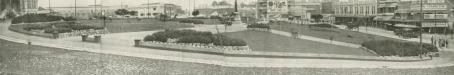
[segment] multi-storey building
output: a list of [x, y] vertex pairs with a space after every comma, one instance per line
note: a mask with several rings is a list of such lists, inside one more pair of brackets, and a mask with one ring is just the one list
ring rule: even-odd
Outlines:
[[349, 1], [345, 1], [337, 2], [333, 4], [335, 11], [334, 15], [332, 15], [336, 17], [336, 22], [349, 22], [360, 21], [368, 23], [370, 23], [366, 21], [372, 21], [373, 17], [377, 15], [377, 0], [347, 0]]
[[132, 11], [136, 11], [139, 13], [135, 15], [131, 15], [132, 17], [145, 18], [152, 18], [156, 17], [160, 15], [174, 16], [180, 14], [184, 14], [184, 11], [180, 8], [182, 7], [174, 4], [158, 3], [150, 3], [148, 4], [144, 4], [136, 6], [128, 7], [127, 10]]
[[377, 8], [378, 12], [377, 16], [373, 19], [374, 21], [373, 26], [383, 28], [390, 28], [393, 24], [394, 26], [394, 23], [392, 19], [394, 18], [394, 14], [398, 8], [398, 7], [400, 0], [378, 0], [378, 6]]
[[450, 20], [450, 15], [452, 19], [452, 15], [452, 4], [452, 0], [401, 0], [403, 1], [399, 2], [398, 8], [396, 12], [395, 11], [395, 16], [393, 20], [396, 24], [403, 25], [408, 25], [421, 26], [423, 27], [425, 32], [446, 32], [448, 28], [452, 27], [452, 20]]
[[257, 11], [258, 18], [261, 18], [266, 20], [273, 19], [281, 19], [286, 17], [287, 14], [288, 16], [288, 10], [289, 12], [288, 5], [288, 0], [259, 0], [258, 3], [257, 8], [258, 6]]
[[20, 10], [23, 10], [19, 13], [25, 14], [30, 13], [37, 13], [38, 11], [38, 7], [39, 9], [38, 4], [38, 0], [20, 0]]

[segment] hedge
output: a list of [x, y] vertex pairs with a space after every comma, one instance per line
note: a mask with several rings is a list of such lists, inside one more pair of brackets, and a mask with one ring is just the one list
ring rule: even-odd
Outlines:
[[179, 20], [180, 23], [189, 23], [200, 24], [204, 24], [204, 22], [200, 20], [184, 19]]
[[316, 27], [327, 28], [338, 28], [338, 27], [328, 24], [311, 24], [308, 26], [312, 27]]
[[52, 28], [54, 25], [57, 29], [58, 31], [58, 28], [61, 28], [73, 30], [84, 30], [95, 29], [95, 30], [99, 29], [103, 29], [105, 27], [99, 26], [95, 26], [85, 25], [77, 24], [74, 22], [57, 22], [59, 23], [43, 24], [34, 24], [28, 25], [23, 29], [28, 31], [33, 30], [51, 30], [48, 28]]
[[419, 42], [405, 42], [401, 41], [385, 40], [375, 40], [377, 41], [372, 41], [364, 42], [362, 45], [362, 46], [374, 51], [379, 55], [382, 56], [417, 56], [421, 54], [426, 54], [430, 52], [438, 52], [438, 50], [436, 46], [429, 44], [424, 43], [422, 49], [420, 49]]
[[255, 24], [251, 24], [246, 27], [249, 28], [265, 28], [270, 29], [271, 28], [270, 25], [258, 23], [253, 23]]
[[214, 45], [225, 46], [246, 46], [247, 44], [246, 42], [240, 39], [229, 38], [229, 37], [222, 35], [215, 35], [213, 39], [213, 43]]
[[70, 17], [66, 17], [66, 18], [61, 16], [57, 16], [44, 14], [26, 14], [15, 18], [12, 20], [12, 24], [24, 23], [28, 23], [43, 22], [62, 21], [60, 20], [71, 21], [76, 19]]
[[208, 44], [212, 44], [220, 46], [246, 46], [247, 44], [243, 40], [230, 38], [222, 35], [214, 35], [210, 32], [203, 32], [191, 30], [165, 30], [167, 31], [163, 31], [152, 34], [154, 35], [149, 35], [144, 38], [144, 41], [152, 41], [167, 42], [167, 41], [169, 38], [174, 39], [178, 39], [177, 43], [199, 43]]
[[68, 28], [46, 28], [48, 29], [44, 29], [44, 33], [52, 33], [56, 32], [59, 33], [63, 33], [72, 32], [72, 30]]

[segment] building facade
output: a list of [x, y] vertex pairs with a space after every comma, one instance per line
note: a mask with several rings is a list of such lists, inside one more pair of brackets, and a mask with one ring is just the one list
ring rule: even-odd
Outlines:
[[378, 9], [377, 11], [378, 5], [377, 0], [349, 0], [347, 1], [343, 1], [334, 3], [333, 6], [335, 10], [334, 11], [334, 15], [332, 16], [336, 17], [336, 22], [346, 23], [357, 22], [362, 22], [371, 23], [367, 21], [372, 21], [373, 17], [375, 17], [378, 13]]
[[154, 18], [160, 15], [175, 16], [175, 15], [184, 14], [184, 12], [180, 6], [173, 4], [157, 3], [151, 3], [147, 4], [144, 4], [136, 6], [129, 7], [126, 9], [132, 11], [136, 11], [139, 13], [135, 15], [131, 15], [132, 17], [143, 18]]
[[452, 19], [451, 21], [452, 15], [452, 6], [453, 6], [450, 0], [422, 0], [422, 3], [421, 0], [404, 0], [399, 2], [399, 5], [397, 10], [393, 19], [397, 25], [408, 25], [419, 26], [423, 27], [423, 31], [425, 32], [434, 33], [442, 33], [447, 32], [448, 28], [452, 28], [453, 24]]
[[38, 7], [39, 9], [38, 4], [38, 0], [20, 0], [20, 7], [19, 7], [21, 11], [20, 13], [24, 14], [31, 13], [37, 13], [38, 11]]
[[74, 17], [80, 19], [86, 19], [98, 17], [103, 16], [111, 17], [115, 17], [116, 16], [115, 13], [116, 10], [121, 9], [124, 7], [128, 7], [126, 6], [111, 6], [93, 5], [89, 5], [91, 6], [87, 6], [69, 7], [51, 7], [50, 9], [58, 15], [60, 16], [67, 17]]
[[288, 17], [288, 10], [289, 12], [288, 5], [288, 0], [259, 0], [258, 3], [257, 7], [257, 12], [258, 18], [262, 18], [263, 20], [278, 19], [282, 19]]

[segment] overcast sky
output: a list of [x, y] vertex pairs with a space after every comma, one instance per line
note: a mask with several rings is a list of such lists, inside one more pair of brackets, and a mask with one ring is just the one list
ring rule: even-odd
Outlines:
[[[194, 3], [192, 2], [195, 2], [196, 7], [200, 5], [201, 4], [210, 4], [214, 1], [223, 1], [221, 0], [149, 0], [151, 4], [152, 3], [157, 2], [161, 2], [175, 4], [179, 5], [183, 7], [183, 9], [192, 9], [193, 6], [194, 8]], [[103, 4], [104, 6], [121, 5], [123, 1], [124, 6], [125, 5], [129, 5], [130, 6], [143, 4], [147, 3], [147, 0], [96, 0], [97, 5], [98, 4]], [[51, 8], [52, 7], [70, 7], [74, 6], [75, 0], [50, 0]], [[95, 0], [76, 0], [77, 2], [77, 6], [81, 6], [94, 5], [95, 1]], [[39, 2], [39, 6], [46, 8], [48, 7], [49, 1], [49, 0], [38, 0]], [[237, 0], [240, 2], [250, 2], [255, 1], [257, 0]], [[234, 0], [224, 0], [233, 4]]]

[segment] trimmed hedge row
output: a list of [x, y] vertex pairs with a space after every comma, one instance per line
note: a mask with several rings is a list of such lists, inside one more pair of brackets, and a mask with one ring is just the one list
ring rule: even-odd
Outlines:
[[311, 24], [308, 26], [312, 27], [316, 27], [327, 28], [338, 28], [338, 27], [328, 24]]
[[45, 22], [60, 21], [60, 20], [69, 21], [75, 20], [74, 18], [70, 17], [66, 17], [58, 16], [43, 14], [25, 14], [25, 15], [17, 17], [12, 20], [12, 24], [25, 23], [30, 23], [41, 22]]
[[251, 24], [246, 27], [249, 28], [264, 28], [271, 29], [271, 26], [267, 24], [255, 23], [253, 24]]
[[230, 38], [222, 35], [215, 35], [210, 32], [202, 32], [191, 30], [168, 30], [164, 31], [155, 33], [152, 35], [146, 36], [144, 39], [144, 41], [155, 41], [164, 42], [168, 42], [168, 39], [179, 39], [175, 42], [180, 43], [195, 43], [212, 44], [222, 46], [244, 46], [248, 45], [242, 40]]
[[438, 48], [436, 46], [429, 44], [424, 43], [422, 49], [420, 49], [419, 44], [420, 46], [419, 42], [404, 42], [400, 41], [384, 40], [379, 40], [377, 41], [372, 41], [364, 42], [362, 45], [362, 46], [374, 51], [379, 55], [382, 56], [417, 56], [421, 54], [426, 54], [432, 52], [438, 52]]
[[204, 24], [204, 22], [200, 20], [184, 19], [179, 20], [180, 23], [189, 23], [200, 24]]
[[[99, 30], [97, 29], [102, 29], [105, 27], [99, 26], [95, 26], [85, 25], [77, 24], [74, 22], [57, 22], [59, 23], [43, 24], [44, 25], [37, 24], [25, 25], [27, 26], [22, 29], [29, 31], [32, 30], [44, 30], [45, 33], [54, 33], [54, 31], [58, 31], [58, 33], [62, 33], [71, 32], [73, 30], [87, 30], [92, 29]], [[52, 27], [55, 26], [55, 28]]]

